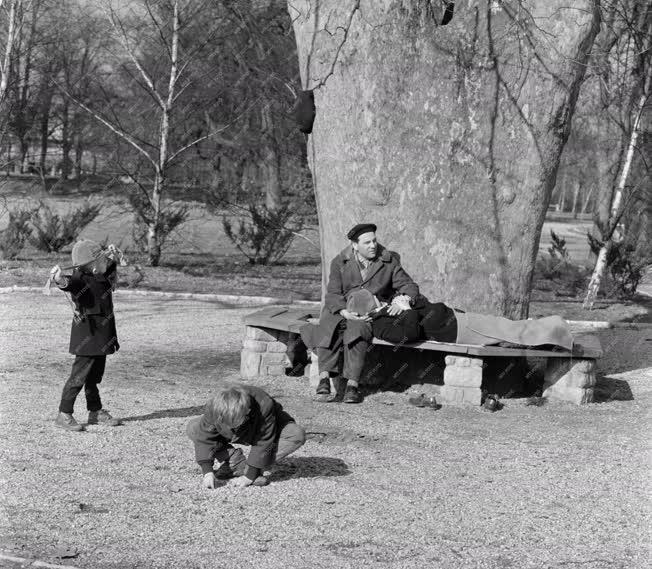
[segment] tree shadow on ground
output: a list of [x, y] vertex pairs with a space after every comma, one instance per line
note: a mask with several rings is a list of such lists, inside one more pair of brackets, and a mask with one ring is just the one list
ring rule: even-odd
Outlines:
[[200, 415], [204, 412], [205, 405], [196, 406], [173, 409], [166, 409], [152, 412], [147, 414], [121, 418], [122, 423], [167, 418], [177, 418], [190, 417]]
[[220, 350], [217, 346], [214, 350], [208, 349], [189, 349], [182, 347], [169, 346], [162, 349], [148, 346], [147, 353], [139, 354], [137, 359], [133, 359], [125, 363], [135, 377], [141, 372], [150, 379], [162, 378], [161, 381], [180, 383], [192, 378], [198, 381], [209, 380], [213, 381], [222, 374], [226, 374], [231, 370], [239, 370], [240, 364], [240, 351]]
[[633, 299], [634, 303], [646, 309], [646, 313], [630, 316], [620, 319], [621, 322], [628, 323], [637, 323], [648, 324], [652, 323], [652, 297], [641, 294], [637, 294]]
[[319, 456], [312, 456], [310, 457], [291, 457], [283, 459], [274, 467], [270, 480], [271, 482], [287, 480], [293, 478], [310, 478], [327, 477], [344, 476], [352, 474], [347, 464], [342, 459]]

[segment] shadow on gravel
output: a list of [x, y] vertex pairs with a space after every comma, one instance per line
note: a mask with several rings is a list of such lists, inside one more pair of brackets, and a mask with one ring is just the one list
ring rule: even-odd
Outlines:
[[645, 308], [647, 312], [643, 314], [638, 314], [632, 317], [624, 318], [621, 320], [622, 322], [641, 323], [645, 323], [649, 324], [652, 323], [652, 297], [645, 295], [641, 294], [637, 294], [634, 299], [635, 303]]
[[196, 406], [174, 409], [167, 409], [153, 412], [148, 414], [129, 417], [122, 417], [121, 420], [123, 423], [130, 422], [151, 420], [155, 419], [189, 417], [200, 415], [204, 412], [205, 405], [200, 406]]
[[328, 457], [315, 456], [311, 457], [292, 457], [281, 460], [274, 469], [270, 481], [281, 481], [293, 478], [309, 478], [326, 477], [345, 476], [351, 474], [349, 467], [342, 459]]
[[614, 401], [630, 401], [634, 399], [632, 391], [628, 382], [624, 380], [598, 375], [596, 384], [594, 388], [594, 403], [604, 403]]

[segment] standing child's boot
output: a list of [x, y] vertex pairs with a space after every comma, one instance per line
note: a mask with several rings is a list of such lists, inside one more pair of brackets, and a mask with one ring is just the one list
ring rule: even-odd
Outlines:
[[75, 419], [72, 414], [61, 412], [60, 411], [55, 421], [55, 425], [64, 429], [71, 431], [79, 432], [84, 430], [84, 427], [78, 423]]
[[103, 409], [96, 411], [90, 411], [88, 417], [88, 424], [93, 425], [100, 424], [108, 426], [117, 426], [121, 425], [121, 421], [118, 419], [112, 417], [109, 412]]

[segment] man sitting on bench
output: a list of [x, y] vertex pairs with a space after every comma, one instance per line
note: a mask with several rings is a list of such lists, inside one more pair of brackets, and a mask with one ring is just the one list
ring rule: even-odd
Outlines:
[[[397, 254], [386, 249], [376, 241], [375, 224], [358, 224], [346, 234], [352, 243], [332, 261], [325, 300], [318, 327], [309, 323], [301, 328], [301, 337], [308, 348], [316, 350], [319, 363], [320, 380], [317, 389], [317, 395], [324, 396], [326, 401], [343, 401], [347, 403], [358, 403], [362, 401], [358, 386], [369, 344], [374, 337], [396, 344], [403, 344], [427, 340], [458, 344], [522, 346], [555, 346], [572, 351], [573, 339], [568, 324], [560, 316], [551, 316], [533, 320], [512, 320], [503, 317], [473, 313], [450, 307], [441, 302], [433, 303], [419, 293], [418, 286], [402, 268]], [[336, 390], [335, 397], [329, 398], [331, 378]], [[343, 355], [343, 374], [339, 371]]]
[[[401, 266], [398, 255], [386, 249], [377, 242], [375, 224], [358, 224], [346, 234], [351, 243], [331, 262], [330, 274], [325, 301], [318, 326], [309, 324], [301, 328], [301, 335], [306, 346], [317, 351], [320, 376], [317, 394], [328, 401], [351, 403], [360, 403], [362, 399], [358, 386], [369, 344], [373, 336], [370, 317], [353, 310], [348, 303], [353, 292], [363, 290], [381, 302], [388, 303], [386, 314], [391, 317], [400, 315], [418, 295], [419, 288]], [[331, 377], [335, 388], [335, 397], [330, 398]], [[343, 357], [343, 371], [340, 370]]]

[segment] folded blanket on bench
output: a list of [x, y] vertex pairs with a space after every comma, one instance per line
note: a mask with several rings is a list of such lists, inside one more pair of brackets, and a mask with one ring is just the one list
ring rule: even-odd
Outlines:
[[562, 347], [567, 350], [571, 351], [573, 347], [573, 339], [568, 323], [558, 315], [551, 316], [530, 320], [521, 320], [515, 321], [502, 317], [471, 313], [456, 313], [458, 328], [456, 343], [480, 345], [494, 345], [505, 342], [516, 345], [533, 346], [550, 345]]

